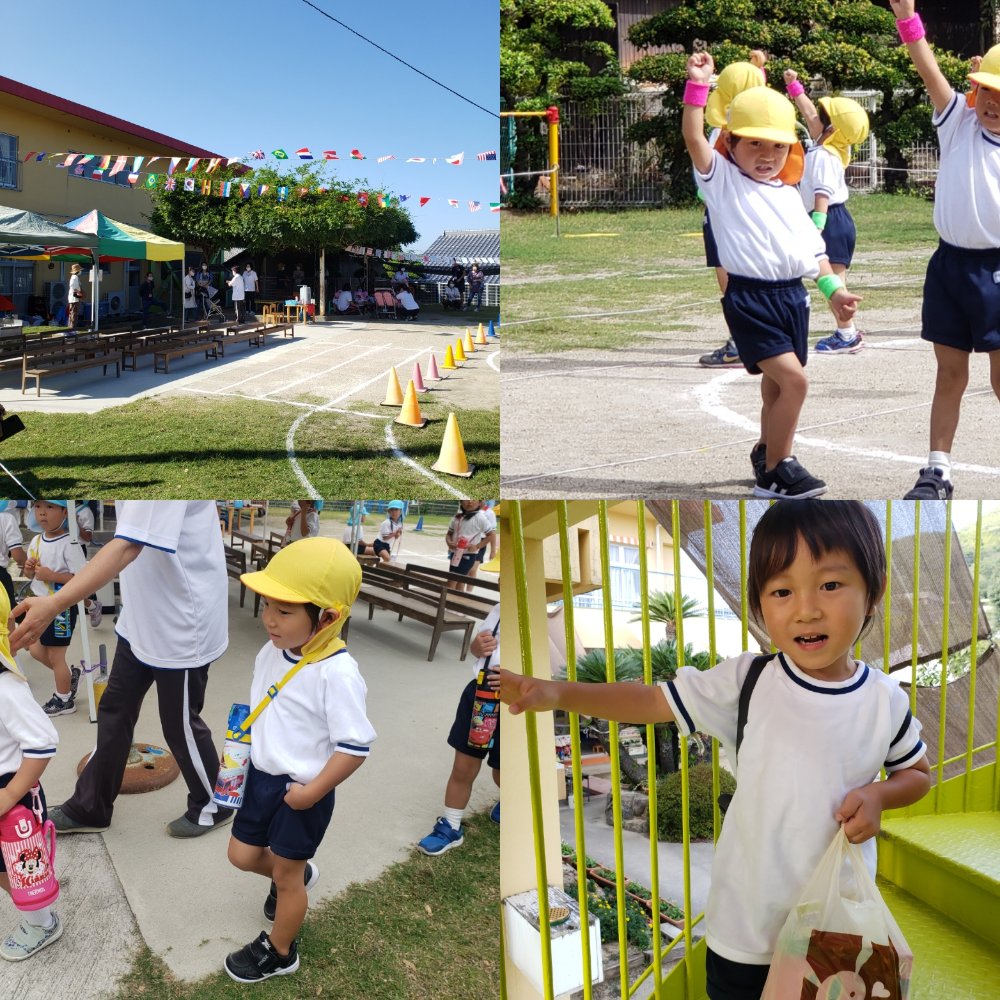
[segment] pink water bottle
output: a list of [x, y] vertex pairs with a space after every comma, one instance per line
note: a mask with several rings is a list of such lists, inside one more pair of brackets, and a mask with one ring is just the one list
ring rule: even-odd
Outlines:
[[465, 552], [469, 545], [469, 539], [465, 537], [459, 537], [456, 541], [456, 548], [453, 550], [451, 558], [451, 566], [456, 567], [460, 564], [462, 559], [466, 553]]
[[59, 884], [54, 875], [55, 827], [51, 819], [41, 823], [41, 803], [37, 786], [32, 790], [35, 812], [18, 804], [0, 818], [0, 846], [9, 879], [12, 901], [18, 910], [37, 910], [54, 902], [59, 897]]

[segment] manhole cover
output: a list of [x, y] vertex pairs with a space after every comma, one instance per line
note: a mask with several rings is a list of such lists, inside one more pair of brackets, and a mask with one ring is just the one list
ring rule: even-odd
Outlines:
[[[160, 747], [145, 743], [134, 743], [131, 748], [121, 787], [121, 793], [126, 794], [145, 792], [155, 790], [165, 786], [174, 780], [180, 772], [179, 767], [169, 751]], [[87, 754], [79, 763], [77, 769], [78, 775], [82, 772], [92, 754]]]

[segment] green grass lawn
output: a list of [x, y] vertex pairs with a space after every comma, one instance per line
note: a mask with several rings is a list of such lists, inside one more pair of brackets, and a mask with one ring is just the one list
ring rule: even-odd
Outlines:
[[[253, 986], [238, 985], [223, 971], [192, 984], [175, 981], [162, 961], [145, 948], [114, 996], [119, 1000], [232, 1000], [254, 996], [277, 1000], [325, 997], [335, 1000], [495, 1000], [499, 978], [499, 827], [482, 814], [468, 817], [464, 845], [433, 859], [414, 851], [408, 860], [391, 867], [376, 881], [350, 886], [342, 895], [310, 911], [299, 937], [300, 967], [296, 973]], [[200, 906], [197, 918], [216, 923], [225, 918], [224, 900], [214, 913]], [[267, 883], [260, 878], [262, 901]]]
[[[0, 460], [36, 495], [114, 495], [122, 499], [154, 496], [159, 499], [233, 495], [297, 496], [304, 491], [287, 460], [286, 437], [291, 424], [304, 412], [298, 407], [247, 399], [164, 398], [144, 399], [95, 414], [22, 414], [27, 429], [3, 444]], [[450, 496], [434, 482], [393, 457], [385, 437], [385, 421], [349, 413], [319, 412], [308, 415], [295, 433], [295, 455], [306, 476], [323, 497], [411, 494], [429, 499]], [[440, 475], [455, 489], [478, 496], [499, 496], [499, 410], [456, 410], [467, 459], [477, 467], [471, 479]], [[449, 409], [440, 401], [420, 399], [420, 407], [429, 424], [421, 430], [393, 424], [397, 447], [428, 470], [439, 456]], [[17, 496], [15, 484], [6, 481], [0, 491]], [[356, 411], [371, 412], [378, 407], [355, 406]]]
[[[691, 328], [691, 315], [718, 310], [718, 288], [713, 271], [704, 265], [701, 207], [647, 211], [568, 213], [561, 218], [561, 237], [556, 239], [551, 218], [547, 215], [510, 213], [503, 219], [505, 345], [542, 354], [574, 349], [613, 349], [641, 343], [649, 333]], [[925, 264], [938, 240], [932, 222], [932, 206], [927, 200], [905, 195], [852, 196], [849, 205], [858, 229], [857, 255], [847, 284], [864, 297], [863, 312], [912, 306], [918, 309]], [[564, 319], [585, 313], [621, 313], [617, 315], [578, 319]], [[518, 327], [516, 321], [529, 319], [533, 322]], [[815, 293], [815, 306], [822, 309], [820, 297]]]

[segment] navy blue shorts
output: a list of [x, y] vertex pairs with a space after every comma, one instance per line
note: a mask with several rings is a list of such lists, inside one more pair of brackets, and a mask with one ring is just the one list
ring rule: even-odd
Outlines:
[[795, 353], [802, 365], [806, 365], [808, 358], [809, 296], [800, 278], [775, 282], [730, 275], [725, 295], [722, 300], [724, 316], [745, 368], [750, 374], [760, 374], [759, 361], [786, 353]]
[[247, 778], [243, 805], [236, 813], [232, 834], [239, 841], [254, 846], [269, 847], [274, 854], [290, 860], [308, 860], [314, 856], [331, 820], [335, 798], [335, 788], [312, 807], [304, 810], [294, 810], [283, 801], [291, 778], [287, 775], [272, 775], [255, 768], [251, 761]]
[[[14, 773], [0, 775], [0, 788], [5, 788], [15, 776]], [[42, 807], [43, 822], [48, 818], [44, 789], [43, 791], [40, 786], [40, 796]], [[32, 799], [30, 791], [23, 798], [19, 800], [19, 804], [23, 805], [30, 810], [32, 807]], [[2, 853], [0, 853], [0, 872], [6, 872], [6, 868]]]
[[78, 615], [78, 607], [74, 604], [68, 609], [57, 615], [43, 633], [39, 641], [41, 645], [48, 647], [66, 647], [70, 645], [73, 632], [76, 626]]
[[941, 241], [929, 263], [923, 293], [921, 339], [967, 352], [987, 352], [1000, 349], [1000, 249], [973, 250], [960, 248]]
[[707, 208], [704, 213], [703, 222], [703, 234], [706, 258], [706, 266], [715, 268], [722, 266], [718, 254], [718, 250]]
[[373, 540], [373, 548], [376, 555], [383, 551], [391, 552], [391, 548], [390, 544], [380, 539]]
[[760, 1000], [769, 970], [769, 965], [752, 965], [731, 961], [715, 953], [709, 947], [706, 958], [707, 992], [710, 1000]]
[[468, 740], [471, 724], [473, 703], [475, 699], [476, 679], [472, 679], [462, 692], [454, 721], [447, 740], [449, 746], [466, 755], [480, 759], [487, 759], [490, 768], [500, 770], [500, 726], [494, 732], [493, 745], [488, 750], [468, 746]]
[[449, 565], [450, 572], [462, 575], [468, 575], [469, 571], [479, 562], [477, 553], [473, 553], [463, 555], [460, 561], [457, 565]]
[[852, 261], [856, 242], [856, 229], [854, 221], [845, 203], [828, 206], [827, 221], [822, 232], [830, 264], [839, 264], [849, 267]]

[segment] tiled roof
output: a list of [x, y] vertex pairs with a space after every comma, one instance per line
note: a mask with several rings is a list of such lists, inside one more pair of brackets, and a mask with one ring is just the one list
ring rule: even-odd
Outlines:
[[463, 263], [474, 261], [499, 263], [500, 253], [500, 230], [468, 230], [466, 231], [446, 231], [433, 242], [424, 252], [428, 256], [443, 256], [449, 258], [456, 257]]

